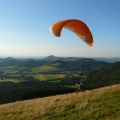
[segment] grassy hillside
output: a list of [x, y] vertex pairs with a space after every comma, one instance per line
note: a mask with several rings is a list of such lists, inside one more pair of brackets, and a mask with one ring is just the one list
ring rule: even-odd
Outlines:
[[31, 71], [35, 73], [36, 71], [39, 72], [50, 72], [57, 71], [57, 68], [53, 66], [44, 65], [42, 66], [31, 69], [33, 70]]
[[76, 93], [68, 94], [53, 96], [37, 99], [32, 100], [20, 101], [13, 103], [6, 104], [0, 105], [0, 120], [119, 120], [120, 116], [120, 85], [114, 85], [112, 86], [106, 87], [92, 90], [90, 91], [86, 91], [85, 93], [81, 93], [77, 94]]

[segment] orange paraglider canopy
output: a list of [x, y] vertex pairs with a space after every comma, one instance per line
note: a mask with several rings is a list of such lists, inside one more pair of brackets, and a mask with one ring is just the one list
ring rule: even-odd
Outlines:
[[50, 29], [51, 33], [52, 33], [56, 36], [60, 37], [62, 29], [62, 28], [66, 28], [70, 30], [75, 33], [79, 37], [90, 46], [93, 46], [93, 37], [89, 29], [85, 23], [79, 20], [74, 19], [71, 19], [67, 20], [63, 20], [56, 23], [51, 26]]

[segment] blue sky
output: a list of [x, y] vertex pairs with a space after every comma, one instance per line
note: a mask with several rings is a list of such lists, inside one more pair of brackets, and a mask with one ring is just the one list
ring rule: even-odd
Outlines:
[[[94, 57], [120, 57], [120, 4], [120, 0], [62, 0], [0, 0], [0, 56], [23, 56], [27, 57], [32, 56], [46, 56], [50, 55], [61, 56], [71, 56]], [[94, 39], [94, 43], [93, 47], [90, 47], [81, 40], [73, 33], [67, 29], [63, 29], [62, 32], [61, 37], [56, 37], [49, 32], [49, 27], [56, 22], [62, 20], [66, 19], [77, 19], [81, 20], [87, 24], [91, 31]]]

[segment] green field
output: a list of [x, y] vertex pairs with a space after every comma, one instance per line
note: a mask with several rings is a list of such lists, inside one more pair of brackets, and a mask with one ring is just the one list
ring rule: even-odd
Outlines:
[[50, 72], [57, 71], [59, 69], [54, 66], [50, 66], [46, 65], [43, 66], [37, 67], [32, 69], [33, 74], [34, 73], [39, 72]]
[[66, 75], [64, 74], [40, 74], [38, 75], [33, 75], [34, 78], [41, 81], [48, 80], [54, 80], [55, 81], [62, 78], [65, 78]]
[[5, 80], [0, 80], [0, 82], [8, 82], [17, 83], [22, 82], [20, 80], [12, 79], [3, 79]]

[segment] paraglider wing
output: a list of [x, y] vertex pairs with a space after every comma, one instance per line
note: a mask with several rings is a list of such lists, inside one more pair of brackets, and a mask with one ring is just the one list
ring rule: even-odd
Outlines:
[[91, 33], [89, 29], [85, 23], [79, 20], [73, 19], [68, 19], [70, 20], [66, 20], [60, 21], [52, 25], [50, 28], [51, 33], [52, 33], [56, 36], [60, 37], [62, 29], [62, 28], [66, 28], [72, 31], [73, 32], [85, 42], [90, 46], [93, 46], [93, 38]]

